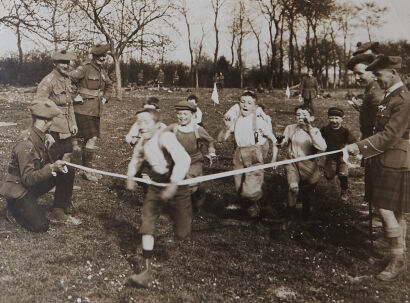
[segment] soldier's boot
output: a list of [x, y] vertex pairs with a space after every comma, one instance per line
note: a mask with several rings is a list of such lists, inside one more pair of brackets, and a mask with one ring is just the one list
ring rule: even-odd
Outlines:
[[72, 161], [77, 164], [84, 164], [83, 157], [83, 149], [82, 142], [79, 140], [81, 139], [73, 139], [72, 143], [73, 143]]
[[151, 287], [153, 282], [153, 278], [151, 260], [150, 258], [144, 258], [144, 270], [142, 271], [138, 274], [131, 275], [128, 279], [127, 284], [137, 287], [149, 288]]
[[[83, 160], [84, 166], [91, 168], [92, 168], [93, 165], [92, 165], [95, 155], [94, 149], [86, 148], [84, 148], [83, 151]], [[96, 174], [87, 171], [82, 174], [83, 178], [89, 181], [96, 182], [98, 182], [99, 179], [97, 178]]]
[[401, 274], [406, 271], [406, 263], [401, 228], [400, 227], [396, 228], [386, 228], [386, 233], [387, 237], [391, 238], [391, 248], [390, 250], [391, 258], [386, 268], [380, 273], [376, 276], [378, 280], [385, 281], [393, 281]]
[[65, 212], [64, 209], [60, 208], [53, 208], [49, 215], [49, 220], [53, 223], [65, 223], [68, 219], [68, 217]]

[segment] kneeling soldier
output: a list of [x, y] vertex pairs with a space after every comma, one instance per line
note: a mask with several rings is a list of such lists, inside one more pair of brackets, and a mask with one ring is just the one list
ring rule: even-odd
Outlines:
[[[66, 172], [66, 168], [61, 160], [51, 163], [50, 162], [46, 145], [45, 134], [52, 125], [52, 119], [63, 113], [55, 103], [49, 100], [35, 100], [29, 107], [32, 113], [33, 123], [29, 129], [23, 131], [17, 140], [17, 142], [13, 149], [10, 164], [9, 162], [8, 173], [4, 182], [0, 189], [0, 195], [3, 195], [7, 201], [7, 213], [12, 215], [20, 225], [33, 232], [44, 232], [48, 230], [49, 222], [44, 213], [39, 207], [36, 200], [43, 194], [48, 192], [52, 187], [56, 186], [56, 192], [68, 192], [60, 189], [65, 186], [63, 173]], [[56, 194], [54, 204], [58, 203]]]

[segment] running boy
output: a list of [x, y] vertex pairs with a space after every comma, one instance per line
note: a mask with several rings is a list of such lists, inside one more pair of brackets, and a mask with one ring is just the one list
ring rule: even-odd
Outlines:
[[[175, 105], [178, 122], [177, 124], [172, 124], [165, 129], [174, 132], [178, 140], [185, 149], [191, 158], [191, 163], [189, 171], [186, 178], [194, 178], [203, 175], [203, 157], [200, 146], [203, 142], [208, 148], [208, 152], [207, 156], [211, 161], [216, 157], [214, 144], [214, 140], [203, 127], [199, 126], [193, 120], [197, 107], [188, 101], [181, 101]], [[199, 184], [194, 184], [190, 185], [191, 197], [194, 209], [196, 212], [202, 206], [205, 200], [206, 193], [205, 192], [205, 185], [201, 183]]]
[[143, 161], [147, 162], [150, 167], [148, 174], [151, 180], [164, 183], [171, 183], [166, 187], [162, 187], [151, 185], [148, 186], [148, 190], [143, 205], [141, 217], [142, 223], [139, 231], [142, 235], [142, 251], [145, 267], [141, 273], [132, 275], [129, 279], [128, 283], [141, 287], [151, 287], [153, 279], [152, 275], [151, 260], [153, 256], [155, 224], [165, 205], [169, 208], [175, 225], [175, 232], [177, 237], [183, 239], [191, 233], [192, 208], [188, 186], [178, 186], [177, 183], [185, 178], [190, 166], [190, 158], [188, 154], [172, 132], [160, 130], [159, 112], [154, 109], [142, 109], [137, 112], [137, 124], [141, 138], [136, 146], [131, 160], [128, 167], [127, 189], [131, 190], [135, 190], [136, 184], [133, 178], [141, 166]]
[[[227, 140], [233, 132], [237, 148], [234, 150], [233, 160], [234, 169], [238, 169], [263, 164], [263, 146], [266, 142], [266, 138], [272, 141], [272, 157], [271, 162], [275, 162], [277, 157], [276, 139], [272, 131], [272, 125], [257, 113], [258, 106], [256, 94], [250, 91], [246, 91], [240, 96], [239, 109], [239, 114], [235, 120], [226, 121], [226, 128], [219, 133], [218, 137], [218, 141]], [[250, 201], [251, 205], [248, 209], [248, 214], [252, 219], [260, 215], [260, 205], [263, 195], [263, 191], [262, 187], [264, 180], [264, 170], [259, 170], [241, 175], [234, 175], [235, 187], [240, 196]]]
[[[326, 142], [327, 147], [326, 151], [334, 151], [343, 148], [346, 144], [351, 144], [357, 141], [356, 139], [350, 130], [342, 126], [344, 116], [344, 112], [342, 109], [335, 107], [328, 108], [328, 116], [329, 124], [321, 128], [321, 133]], [[347, 201], [348, 197], [347, 195], [348, 183], [348, 165], [342, 160], [343, 156], [341, 153], [327, 156], [325, 161], [324, 172], [325, 177], [329, 180], [331, 180], [337, 175], [340, 182], [341, 191], [340, 198], [343, 201]]]
[[[312, 126], [311, 124], [314, 120], [311, 108], [303, 105], [295, 107], [295, 117], [297, 123], [286, 126], [284, 133], [284, 138], [281, 143], [281, 146], [288, 146], [288, 158], [296, 158], [314, 154], [318, 151], [325, 151], [327, 147], [326, 143], [321, 134], [319, 129]], [[288, 195], [288, 212], [291, 217], [296, 214], [296, 203], [299, 192], [302, 191], [301, 195], [303, 206], [303, 215], [306, 220], [310, 214], [310, 200], [320, 177], [320, 171], [316, 159], [313, 159], [289, 164], [285, 166], [287, 180], [289, 188]]]

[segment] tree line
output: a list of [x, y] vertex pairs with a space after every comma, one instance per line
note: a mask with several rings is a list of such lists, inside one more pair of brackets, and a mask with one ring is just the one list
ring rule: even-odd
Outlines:
[[[356, 46], [352, 43], [354, 32], [360, 27], [366, 30], [369, 42], [374, 40], [374, 33], [384, 22], [383, 16], [388, 9], [368, 1], [357, 6], [354, 1], [318, 0], [209, 0], [201, 2], [209, 5], [212, 15], [198, 20], [195, 15], [194, 1], [186, 0], [41, 0], [0, 0], [0, 24], [13, 29], [17, 39], [17, 55], [0, 60], [1, 71], [0, 82], [25, 85], [35, 83], [43, 72], [50, 69], [50, 61], [45, 53], [35, 52], [25, 54], [22, 47], [24, 39], [34, 40], [39, 46], [48, 49], [70, 49], [84, 55], [96, 40], [110, 44], [113, 63], [110, 67], [118, 88], [125, 84], [137, 82], [135, 78], [139, 69], [144, 70], [145, 81], [153, 79], [160, 66], [165, 71], [166, 82], [171, 81], [173, 73], [177, 70], [181, 86], [211, 86], [214, 72], [222, 72], [225, 77], [225, 85], [234, 87], [257, 86], [272, 88], [295, 84], [305, 69], [310, 68], [323, 87], [346, 87], [350, 84], [346, 64]], [[166, 56], [175, 46], [175, 37], [185, 36], [190, 56], [189, 66], [167, 61]], [[387, 53], [404, 57], [403, 74], [408, 72], [408, 41], [383, 43], [382, 49]], [[254, 67], [247, 66], [244, 50], [246, 40], [254, 43], [259, 63]], [[220, 42], [222, 37], [230, 43], [230, 54], [220, 54]], [[214, 37], [213, 54], [206, 53], [204, 45], [209, 35]], [[184, 24], [184, 31], [174, 26], [179, 22]], [[121, 98], [121, 90], [117, 88], [118, 97]], [[222, 27], [221, 18], [226, 22]], [[39, 72], [33, 73], [33, 68]]]

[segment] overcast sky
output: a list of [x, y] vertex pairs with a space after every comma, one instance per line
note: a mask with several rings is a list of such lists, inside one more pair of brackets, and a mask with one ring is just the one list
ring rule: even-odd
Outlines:
[[[392, 40], [406, 39], [410, 41], [410, 0], [369, 0], [376, 3], [380, 6], [385, 6], [389, 7], [389, 11], [385, 16], [386, 23], [378, 31], [374, 31], [375, 40], [381, 41]], [[192, 28], [193, 34], [199, 37], [201, 32], [201, 22], [204, 24], [206, 33], [205, 40], [204, 51], [209, 54], [213, 54], [215, 43], [215, 39], [212, 25], [213, 13], [209, 0], [187, 0], [191, 9], [189, 17], [194, 20]], [[225, 55], [230, 61], [230, 40], [227, 28], [231, 21], [232, 11], [232, 6], [228, 3], [221, 11], [219, 25], [221, 29], [220, 38], [220, 55]], [[180, 36], [175, 36], [175, 50], [169, 53], [167, 57], [168, 60], [181, 61], [185, 63], [189, 63], [189, 53], [187, 45], [186, 32], [186, 26], [182, 21], [176, 25], [180, 32]], [[16, 39], [13, 32], [3, 27], [0, 30], [0, 56], [12, 52], [16, 51]], [[250, 34], [244, 46], [244, 54], [248, 66], [257, 63], [257, 58], [255, 41]], [[360, 28], [355, 30], [351, 43], [355, 44], [359, 41], [368, 41], [366, 30]], [[34, 44], [26, 39], [23, 44], [24, 52], [36, 47]], [[261, 24], [265, 30], [262, 34], [266, 41], [268, 41], [266, 27], [261, 19]], [[349, 1], [357, 4], [367, 0], [351, 0]], [[337, 0], [342, 3], [350, 0]]]

